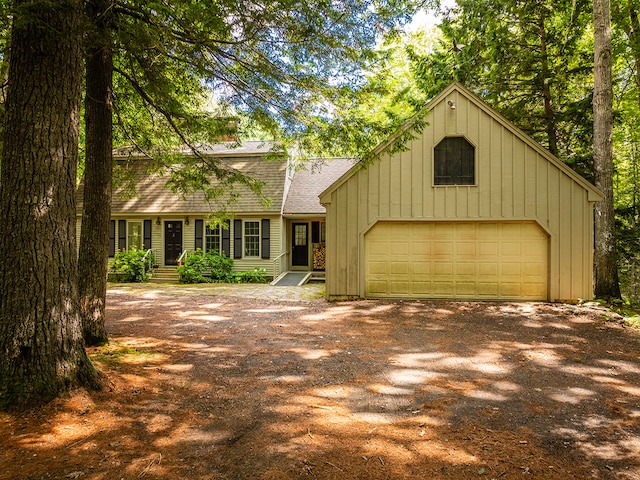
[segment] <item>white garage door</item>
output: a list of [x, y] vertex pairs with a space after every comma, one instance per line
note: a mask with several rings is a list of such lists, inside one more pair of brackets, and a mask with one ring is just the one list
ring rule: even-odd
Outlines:
[[460, 299], [502, 299], [547, 300], [548, 252], [548, 237], [535, 223], [479, 222], [379, 222], [365, 235], [365, 288], [367, 297], [453, 298]]

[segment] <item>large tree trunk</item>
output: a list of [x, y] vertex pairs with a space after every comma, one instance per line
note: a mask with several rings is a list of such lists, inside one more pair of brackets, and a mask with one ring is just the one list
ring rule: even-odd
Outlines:
[[86, 125], [86, 155], [84, 175], [84, 193], [83, 210], [79, 256], [79, 269], [78, 282], [84, 339], [88, 345], [100, 345], [106, 343], [108, 339], [105, 327], [105, 305], [107, 282], [109, 227], [111, 204], [112, 172], [112, 77], [113, 71], [111, 29], [111, 0], [95, 0], [87, 2], [86, 11], [93, 28], [88, 37], [86, 69], [85, 121]]
[[85, 352], [78, 309], [75, 225], [75, 191], [78, 150], [79, 107], [82, 83], [81, 24], [81, 0], [63, 0], [47, 3], [16, 0], [13, 21], [3, 150], [0, 177], [0, 239], [0, 293], [0, 406], [4, 408], [32, 406], [45, 402], [76, 385], [96, 385], [96, 372]]
[[595, 277], [595, 297], [606, 299], [620, 299], [615, 231], [615, 222], [613, 196], [613, 170], [612, 137], [613, 120], [612, 107], [613, 100], [612, 83], [611, 20], [609, 0], [594, 0], [593, 5], [594, 27], [594, 93], [593, 103], [594, 117], [594, 174], [595, 184], [604, 194], [603, 200], [595, 205], [595, 253], [594, 257]]

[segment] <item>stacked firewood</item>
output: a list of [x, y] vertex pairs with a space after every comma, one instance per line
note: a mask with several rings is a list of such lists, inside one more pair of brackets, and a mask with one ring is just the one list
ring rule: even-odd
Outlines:
[[320, 243], [316, 244], [313, 254], [313, 268], [316, 270], [325, 270], [325, 242]]

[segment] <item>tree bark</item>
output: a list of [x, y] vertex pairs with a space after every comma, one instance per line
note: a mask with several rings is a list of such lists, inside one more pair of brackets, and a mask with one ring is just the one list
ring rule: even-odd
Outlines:
[[95, 0], [87, 2], [86, 9], [92, 28], [88, 36], [88, 45], [86, 59], [85, 128], [86, 155], [83, 181], [84, 187], [83, 211], [79, 255], [79, 269], [78, 282], [84, 339], [88, 346], [105, 344], [108, 340], [105, 324], [105, 309], [107, 282], [109, 227], [112, 191], [112, 84], [113, 66], [111, 29], [112, 25], [111, 0]]
[[595, 249], [594, 258], [595, 280], [595, 297], [608, 300], [621, 298], [618, 273], [613, 194], [613, 166], [612, 143], [613, 116], [612, 109], [613, 100], [612, 79], [611, 26], [610, 0], [594, 0], [593, 5], [594, 29], [594, 95], [593, 100], [594, 122], [594, 176], [595, 184], [604, 194], [603, 200], [595, 205]]
[[63, 0], [47, 3], [16, 0], [14, 5], [6, 112], [0, 181], [0, 239], [0, 256], [2, 260], [0, 275], [0, 408], [27, 407], [47, 402], [75, 385], [97, 386], [97, 374], [85, 352], [78, 309], [75, 225], [75, 189], [78, 154], [79, 110], [82, 83], [81, 22], [81, 0]]

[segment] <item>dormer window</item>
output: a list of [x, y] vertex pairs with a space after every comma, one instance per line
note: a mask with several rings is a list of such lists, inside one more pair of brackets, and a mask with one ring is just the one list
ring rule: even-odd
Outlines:
[[475, 185], [475, 148], [464, 137], [446, 137], [434, 148], [434, 185]]

